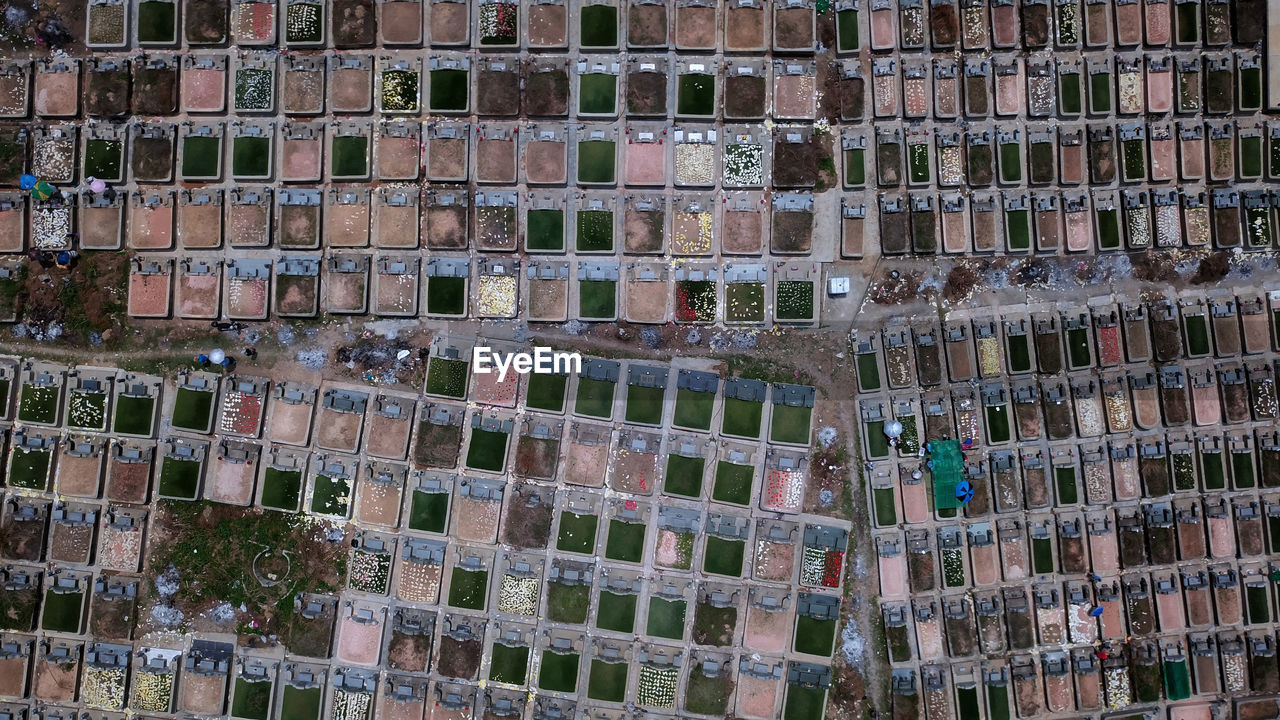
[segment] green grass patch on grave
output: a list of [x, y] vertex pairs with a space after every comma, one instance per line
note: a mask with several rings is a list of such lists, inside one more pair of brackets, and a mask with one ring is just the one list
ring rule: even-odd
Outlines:
[[619, 594], [607, 591], [600, 591], [596, 623], [597, 628], [628, 634], [633, 633], [635, 613], [637, 602], [637, 596], [629, 594]]
[[712, 493], [712, 498], [717, 501], [741, 505], [749, 505], [751, 496], [755, 471], [755, 467], [748, 465], [742, 465], [722, 460], [717, 465], [715, 478]]
[[173, 427], [202, 433], [208, 432], [212, 421], [214, 393], [210, 391], [196, 390], [186, 387], [180, 387], [177, 391], [171, 423]]
[[231, 712], [231, 717], [243, 720], [268, 720], [274, 688], [274, 683], [269, 680], [252, 682], [238, 676], [235, 681], [234, 691]]
[[113, 427], [114, 433], [133, 435], [150, 435], [153, 429], [154, 417], [155, 399], [150, 397], [129, 396], [121, 395], [116, 399]]
[[50, 468], [52, 461], [52, 451], [45, 449], [31, 449], [19, 447], [14, 447], [11, 452], [7, 484], [11, 487], [42, 491], [47, 489]]
[[301, 470], [287, 470], [268, 466], [264, 472], [261, 503], [264, 507], [291, 512], [296, 512], [300, 503], [303, 474]]
[[676, 401], [673, 416], [673, 425], [680, 427], [698, 430], [709, 430], [716, 394], [708, 392], [699, 392], [685, 388], [679, 388], [676, 394]]
[[588, 73], [580, 76], [579, 81], [579, 112], [583, 114], [611, 115], [615, 113], [616, 108], [617, 76], [605, 73]]
[[644, 544], [647, 528], [644, 523], [632, 523], [615, 518], [610, 520], [605, 552], [606, 559], [635, 563], [641, 563], [644, 553]]
[[598, 523], [597, 515], [587, 514], [578, 514], [568, 511], [562, 511], [560, 515], [560, 523], [557, 538], [557, 549], [562, 551], [592, 554], [595, 548]]
[[664, 405], [665, 387], [650, 387], [638, 385], [628, 385], [625, 417], [627, 422], [655, 425], [661, 424]]
[[611, 662], [595, 659], [591, 664], [589, 673], [587, 695], [591, 699], [609, 702], [623, 702], [628, 682], [629, 665], [624, 662]]
[[558, 692], [573, 693], [576, 689], [580, 658], [579, 653], [562, 653], [547, 651], [542, 653], [539, 671], [538, 685], [540, 689]]
[[298, 688], [287, 684], [283, 690], [281, 699], [280, 720], [315, 720], [319, 719], [323, 696], [323, 691], [322, 687]]
[[580, 23], [580, 46], [585, 47], [594, 47], [607, 48], [616, 47], [618, 43], [618, 10], [616, 6], [607, 4], [584, 5], [579, 9]]
[[52, 424], [57, 421], [58, 407], [61, 397], [61, 390], [56, 386], [40, 386], [29, 384], [23, 384], [21, 388], [18, 413], [18, 421], [42, 424]]
[[158, 493], [164, 497], [187, 500], [194, 500], [198, 494], [203, 461], [185, 460], [172, 457], [166, 457], [162, 459]]
[[803, 405], [797, 406], [790, 406], [782, 404], [773, 404], [770, 434], [770, 440], [774, 442], [808, 445], [809, 441], [812, 408]]
[[50, 589], [46, 590], [41, 623], [41, 627], [47, 631], [77, 634], [80, 630], [82, 621], [84, 593], [75, 591], [71, 592], [57, 592]]
[[349, 481], [345, 478], [325, 476], [317, 474], [315, 479], [310, 507], [311, 512], [318, 514], [345, 517], [348, 513], [351, 497], [351, 489]]
[[584, 280], [579, 283], [580, 300], [579, 305], [579, 314], [582, 319], [611, 320], [616, 316], [616, 302], [617, 286], [616, 281], [608, 280]]
[[447, 530], [450, 496], [448, 492], [429, 492], [415, 491], [412, 496], [409, 523], [410, 529], [436, 533], [443, 533]]
[[611, 184], [615, 182], [615, 142], [605, 140], [587, 140], [578, 143], [578, 181], [586, 183]]
[[566, 388], [568, 379], [566, 375], [547, 373], [535, 373], [530, 375], [526, 395], [526, 407], [554, 412], [560, 412], [564, 410]]
[[463, 360], [456, 360], [440, 357], [432, 357], [429, 362], [426, 381], [426, 393], [456, 398], [462, 398], [466, 395], [469, 364]]
[[614, 215], [611, 211], [603, 210], [587, 210], [576, 213], [577, 226], [576, 247], [579, 252], [611, 252], [614, 247]]
[[706, 540], [706, 552], [704, 558], [704, 571], [711, 574], [733, 577], [740, 577], [742, 572], [742, 564], [745, 551], [745, 541], [708, 536]]
[[506, 454], [509, 438], [509, 433], [475, 428], [472, 433], [467, 456], [466, 464], [468, 468], [500, 472], [505, 468]]
[[613, 401], [616, 383], [603, 380], [597, 380], [585, 377], [579, 377], [575, 406], [576, 414], [608, 419], [612, 416]]
[[368, 173], [368, 138], [363, 136], [355, 135], [334, 137], [332, 141], [332, 175], [336, 177], [365, 177]]
[[590, 600], [590, 587], [586, 585], [568, 585], [558, 582], [549, 582], [547, 586], [547, 619], [553, 622], [580, 624], [585, 623], [588, 612]]
[[763, 402], [748, 401], [735, 398], [725, 397], [721, 431], [727, 435], [738, 437], [754, 439], [759, 437], [763, 412]]
[[489, 681], [520, 685], [524, 685], [527, 676], [530, 650], [527, 646], [509, 646], [499, 642], [492, 645]]
[[476, 610], [484, 610], [487, 603], [488, 577], [488, 571], [483, 570], [475, 571], [459, 567], [454, 567], [451, 575], [448, 599], [448, 606]]
[[705, 462], [704, 457], [689, 457], [673, 454], [669, 454], [664, 483], [664, 493], [671, 495], [676, 495], [695, 498], [701, 495]]
[[429, 106], [432, 111], [464, 111], [468, 108], [469, 76], [468, 71], [459, 69], [439, 69], [430, 71]]
[[530, 209], [527, 214], [526, 249], [531, 250], [557, 251], [564, 249], [564, 211], [557, 209]]
[[657, 597], [650, 597], [646, 628], [646, 634], [656, 637], [679, 640], [683, 638], [687, 609], [687, 603], [683, 600], [669, 600]]

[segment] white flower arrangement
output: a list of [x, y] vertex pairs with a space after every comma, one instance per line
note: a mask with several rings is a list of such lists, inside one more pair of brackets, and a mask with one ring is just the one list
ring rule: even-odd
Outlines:
[[105, 416], [106, 394], [99, 392], [88, 392], [76, 391], [71, 393], [68, 416], [68, 425], [73, 427], [100, 431], [105, 429]]
[[533, 617], [536, 613], [539, 599], [539, 583], [537, 578], [504, 575], [500, 587], [498, 610], [504, 613]]
[[370, 553], [362, 550], [355, 550], [352, 554], [348, 576], [348, 585], [351, 589], [374, 594], [387, 594], [391, 563], [391, 555]]
[[292, 42], [314, 42], [319, 40], [322, 33], [320, 5], [309, 2], [292, 2], [286, 9], [286, 40]]
[[352, 692], [339, 689], [334, 692], [334, 705], [332, 720], [365, 720], [369, 717], [372, 706], [372, 697], [369, 693]]
[[724, 184], [736, 186], [759, 186], [763, 184], [763, 146], [756, 144], [734, 144], [726, 147], [725, 152]]
[[44, 249], [65, 247], [71, 226], [71, 211], [68, 206], [35, 208], [32, 219], [34, 240], [37, 247]]
[[131, 709], [140, 711], [166, 713], [170, 710], [174, 680], [174, 676], [170, 673], [162, 673], [140, 672], [135, 675], [131, 705]]
[[659, 667], [651, 665], [643, 665], [640, 670], [637, 695], [637, 705], [648, 708], [673, 708], [675, 703], [675, 695], [678, 678], [678, 673], [676, 669], [671, 667]]
[[102, 668], [90, 666], [85, 668], [82, 686], [82, 701], [87, 707], [104, 710], [119, 710], [123, 708], [126, 676], [126, 668]]
[[482, 315], [498, 317], [512, 317], [516, 314], [517, 291], [517, 283], [516, 278], [504, 275], [481, 275], [478, 280], [479, 311]]
[[826, 552], [819, 548], [807, 546], [803, 547], [800, 577], [800, 584], [810, 586], [820, 586], [824, 575]]
[[1126, 667], [1105, 669], [1105, 686], [1107, 707], [1111, 709], [1121, 709], [1129, 706], [1132, 702], [1129, 677]]
[[692, 185], [709, 185], [714, 181], [715, 161], [715, 149], [713, 145], [705, 143], [682, 143], [675, 146], [675, 167], [676, 171], [675, 180], [677, 184]]

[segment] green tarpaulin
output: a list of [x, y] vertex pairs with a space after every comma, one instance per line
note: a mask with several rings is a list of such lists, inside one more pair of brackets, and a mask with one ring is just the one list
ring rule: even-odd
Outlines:
[[961, 443], [957, 440], [948, 440], [942, 441], [934, 440], [929, 443], [930, 458], [932, 462], [932, 470], [935, 510], [958, 508], [964, 504], [956, 497], [956, 486], [964, 479], [964, 461], [961, 451]]

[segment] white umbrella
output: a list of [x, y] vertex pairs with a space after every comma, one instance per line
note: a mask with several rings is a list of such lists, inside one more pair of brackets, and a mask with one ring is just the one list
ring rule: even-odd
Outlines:
[[884, 426], [884, 434], [890, 438], [897, 438], [903, 433], [903, 427], [902, 423], [896, 420], [888, 421]]
[[209, 352], [209, 359], [212, 364], [220, 364], [224, 361], [226, 356], [224, 350], [215, 348]]

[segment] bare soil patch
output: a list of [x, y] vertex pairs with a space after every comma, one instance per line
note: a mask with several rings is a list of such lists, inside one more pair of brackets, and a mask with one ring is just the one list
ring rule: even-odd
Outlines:
[[405, 44], [414, 43], [420, 40], [422, 33], [422, 5], [417, 2], [391, 2], [382, 4], [381, 32], [384, 42], [395, 44]]
[[464, 178], [467, 172], [467, 152], [468, 144], [466, 138], [436, 138], [429, 141], [428, 156], [428, 176], [432, 179], [450, 180]]
[[439, 44], [459, 44], [467, 42], [469, 35], [470, 27], [467, 4], [458, 2], [436, 2], [431, 4], [430, 15], [430, 36], [433, 42]]
[[480, 138], [477, 143], [477, 178], [478, 182], [503, 183], [514, 183], [516, 179], [516, 142], [512, 140], [498, 140]]
[[711, 49], [716, 45], [717, 20], [715, 7], [701, 6], [686, 6], [676, 8], [676, 46], [683, 48]]
[[666, 179], [665, 164], [665, 146], [659, 143], [649, 142], [629, 143], [625, 148], [625, 183], [629, 185], [662, 185]]
[[347, 452], [353, 452], [358, 447], [363, 416], [356, 413], [345, 413], [328, 410], [321, 410], [316, 438], [316, 443], [319, 447]]
[[112, 460], [109, 467], [106, 494], [108, 499], [116, 502], [137, 503], [145, 503], [150, 485], [152, 462], [126, 463]]
[[667, 107], [668, 90], [667, 74], [657, 72], [633, 72], [627, 74], [626, 91], [626, 98], [628, 113], [634, 115], [662, 115], [666, 113]]
[[564, 478], [568, 483], [592, 487], [603, 487], [609, 456], [609, 446], [606, 442], [598, 445], [587, 445], [571, 442], [568, 447]]
[[330, 205], [325, 213], [326, 239], [331, 246], [346, 247], [363, 247], [369, 244], [369, 206], [365, 204], [350, 204], [348, 205]]
[[627, 319], [632, 322], [643, 323], [661, 323], [667, 320], [667, 297], [669, 285], [663, 282], [643, 281], [627, 281], [626, 286], [626, 309]]
[[167, 115], [176, 112], [178, 97], [178, 81], [176, 68], [148, 68], [142, 63], [135, 63], [134, 68], [134, 75], [132, 99], [133, 103], [133, 115]]
[[628, 44], [635, 46], [654, 46], [667, 44], [668, 21], [666, 4], [642, 4], [629, 6], [628, 14]]
[[778, 9], [775, 16], [775, 36], [774, 43], [777, 48], [804, 49], [811, 48], [814, 43], [814, 18], [812, 9], [804, 7]]
[[747, 611], [746, 628], [743, 642], [746, 647], [750, 647], [759, 652], [778, 652], [785, 651], [788, 638], [791, 633], [792, 617], [791, 611], [768, 612], [757, 607], [749, 607]]
[[435, 206], [428, 208], [426, 226], [427, 244], [430, 248], [453, 249], [459, 249], [467, 247], [467, 209], [456, 206]]
[[302, 445], [307, 443], [310, 436], [313, 406], [306, 404], [291, 404], [278, 401], [273, 404], [269, 422], [268, 437], [271, 441], [294, 445]]
[[426, 634], [412, 635], [393, 629], [387, 649], [387, 662], [389, 667], [394, 670], [408, 672], [426, 672], [429, 666], [432, 646], [431, 636]]
[[665, 214], [662, 210], [640, 211], [628, 209], [624, 215], [624, 248], [626, 253], [646, 254], [662, 252], [665, 225], [664, 219]]
[[440, 641], [440, 650], [437, 665], [437, 670], [442, 676], [472, 680], [476, 678], [483, 652], [481, 642], [476, 639], [461, 641], [443, 634]]
[[541, 184], [561, 184], [565, 182], [566, 172], [565, 142], [536, 141], [529, 143], [526, 147], [526, 174], [530, 183]]
[[762, 245], [763, 213], [758, 211], [726, 211], [724, 215], [724, 230], [722, 238], [723, 251], [731, 253], [753, 254], [761, 251]]
[[502, 506], [500, 502], [480, 501], [460, 496], [455, 502], [453, 512], [455, 519], [453, 532], [459, 539], [477, 542], [492, 543], [496, 537]]
[[725, 25], [725, 45], [727, 50], [751, 50], [763, 47], [764, 43], [764, 28], [765, 12], [762, 8], [749, 7], [727, 6]]
[[208, 495], [209, 499], [232, 504], [247, 505], [252, 502], [254, 493], [254, 481], [256, 474], [256, 463], [234, 463], [218, 459], [214, 464], [212, 476], [208, 485]]
[[817, 150], [814, 139], [802, 143], [774, 142], [774, 185], [790, 187], [812, 187], [817, 181]]
[[402, 501], [403, 489], [399, 483], [386, 483], [367, 481], [360, 482], [355, 514], [355, 518], [361, 522], [390, 527], [396, 526]]
[[400, 459], [404, 457], [406, 453], [412, 424], [408, 418], [391, 418], [373, 412], [369, 419], [367, 452], [380, 457]]
[[525, 92], [527, 113], [532, 116], [565, 116], [568, 112], [569, 79], [565, 70], [555, 69], [548, 71], [530, 73], [527, 78]]
[[565, 5], [530, 4], [528, 8], [528, 18], [527, 25], [528, 43], [530, 48], [560, 47], [565, 46], [567, 39], [567, 11]]
[[86, 111], [89, 115], [100, 116], [116, 116], [126, 114], [129, 109], [129, 97], [130, 75], [128, 69], [118, 69], [114, 70], [99, 70], [88, 74], [88, 91], [86, 99]]
[[502, 524], [502, 542], [518, 549], [544, 549], [548, 544], [552, 521], [554, 498], [554, 491], [531, 484], [521, 483], [514, 486]]
[[79, 662], [59, 663], [42, 661], [37, 664], [34, 687], [34, 695], [40, 699], [53, 702], [69, 702], [75, 699]]
[[345, 68], [334, 71], [330, 76], [330, 102], [335, 112], [360, 112], [368, 108], [371, 102], [372, 80], [372, 71], [367, 68]]
[[339, 48], [368, 47], [373, 45], [377, 36], [377, 20], [373, 0], [333, 0], [332, 13], [334, 46]]
[[415, 463], [422, 467], [455, 467], [460, 451], [461, 428], [453, 425], [440, 425], [424, 422], [419, 425], [413, 454]]
[[419, 240], [419, 212], [417, 208], [412, 206], [397, 206], [383, 205], [378, 207], [377, 230], [376, 244], [381, 247], [394, 248], [416, 248]]
[[766, 82], [763, 77], [729, 75], [725, 81], [724, 110], [725, 117], [738, 118], [756, 118], [763, 117], [765, 110]]
[[482, 115], [519, 116], [521, 108], [520, 77], [518, 73], [509, 71], [486, 71], [478, 72], [477, 81], [477, 113]]
[[356, 622], [352, 617], [346, 617], [340, 624], [336, 656], [340, 660], [361, 665], [376, 665], [378, 661], [382, 628], [381, 624]]
[[191, 672], [183, 675], [183, 681], [181, 685], [181, 706], [185, 711], [203, 714], [220, 714], [224, 706], [226, 686], [226, 677], [221, 675], [203, 676]]
[[618, 449], [615, 454], [612, 471], [609, 477], [609, 486], [614, 490], [636, 494], [650, 495], [661, 480], [661, 471], [658, 454], [642, 453], [623, 449]]
[[97, 498], [100, 487], [103, 464], [101, 456], [78, 457], [64, 453], [58, 456], [57, 467], [57, 489], [60, 494]]
[[529, 284], [529, 316], [531, 320], [543, 319], [548, 320], [561, 320], [566, 316], [568, 287], [567, 281], [530, 279]]

